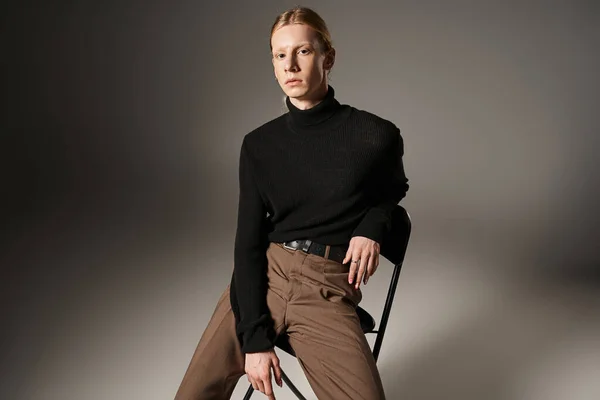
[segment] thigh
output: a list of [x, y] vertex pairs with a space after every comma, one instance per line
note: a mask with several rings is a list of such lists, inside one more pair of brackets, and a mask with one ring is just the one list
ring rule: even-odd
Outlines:
[[176, 394], [175, 400], [207, 399], [229, 399], [239, 378], [244, 374], [245, 360], [235, 332], [235, 318], [232, 311], [229, 296], [229, 284], [218, 300], [210, 320], [201, 337]]
[[[186, 371], [176, 395], [175, 400], [209, 399], [229, 399], [240, 377], [245, 374], [245, 357], [241, 349], [236, 333], [235, 320], [230, 301], [230, 285], [228, 285], [218, 300], [210, 320], [202, 335]], [[283, 328], [283, 321], [285, 309], [285, 304], [282, 300], [274, 291], [269, 289], [267, 295], [267, 303], [278, 335]]]
[[313, 390], [319, 399], [354, 399], [377, 400], [385, 398], [379, 373], [371, 349], [361, 328], [355, 309], [362, 297], [360, 289], [355, 289], [347, 281], [348, 265], [344, 265], [312, 255], [310, 260], [303, 266], [303, 276], [309, 277], [302, 285], [301, 294], [288, 304], [288, 332], [290, 343]]

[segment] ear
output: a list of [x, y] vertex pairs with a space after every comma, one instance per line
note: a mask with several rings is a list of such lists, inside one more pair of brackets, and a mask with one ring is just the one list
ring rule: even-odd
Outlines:
[[334, 48], [333, 49], [332, 47], [326, 56], [324, 64], [324, 69], [329, 70], [332, 68], [335, 62], [335, 58], [336, 52]]

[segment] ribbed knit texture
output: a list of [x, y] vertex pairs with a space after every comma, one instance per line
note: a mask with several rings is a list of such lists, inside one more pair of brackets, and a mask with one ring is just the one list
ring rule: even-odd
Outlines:
[[392, 210], [406, 194], [408, 185], [402, 162], [403, 142], [399, 129], [391, 122], [366, 111], [338, 103], [333, 87], [329, 86], [325, 97], [318, 105], [306, 110], [297, 109], [286, 97], [289, 112], [268, 122], [244, 136], [241, 147], [239, 163], [239, 199], [231, 293], [232, 308], [236, 317], [236, 330], [244, 353], [263, 351], [273, 347], [275, 335], [266, 301], [267, 285], [266, 273], [267, 263], [266, 252], [269, 242], [280, 242], [298, 239], [309, 239], [322, 244], [348, 244], [353, 236], [363, 236], [379, 242], [390, 227]]

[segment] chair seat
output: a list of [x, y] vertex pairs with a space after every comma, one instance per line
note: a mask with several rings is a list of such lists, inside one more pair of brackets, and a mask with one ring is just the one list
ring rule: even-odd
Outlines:
[[360, 322], [361, 327], [364, 333], [368, 333], [373, 331], [375, 327], [376, 323], [374, 318], [365, 310], [359, 306], [357, 306], [356, 311], [358, 315]]
[[[373, 331], [375, 327], [376, 323], [374, 318], [365, 310], [359, 306], [355, 309], [359, 318], [360, 324], [362, 330], [365, 334]], [[289, 343], [289, 336], [285, 333], [276, 338], [275, 346], [279, 348], [294, 357], [297, 357], [294, 351]]]

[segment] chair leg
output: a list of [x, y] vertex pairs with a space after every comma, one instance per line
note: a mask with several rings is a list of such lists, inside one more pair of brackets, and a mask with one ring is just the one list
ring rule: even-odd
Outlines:
[[246, 389], [246, 394], [244, 396], [244, 400], [250, 400], [250, 397], [252, 397], [252, 393], [254, 392], [254, 387], [253, 389], [252, 384], [250, 384], [250, 388], [249, 386], [247, 391]]
[[297, 398], [301, 400], [307, 400], [295, 386], [287, 376], [283, 370], [284, 369], [281, 369], [282, 377], [282, 379], [285, 383], [290, 389]]

